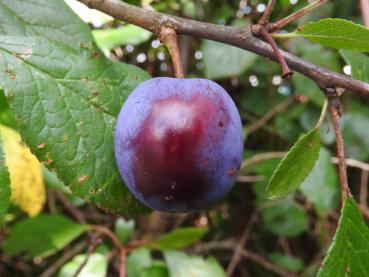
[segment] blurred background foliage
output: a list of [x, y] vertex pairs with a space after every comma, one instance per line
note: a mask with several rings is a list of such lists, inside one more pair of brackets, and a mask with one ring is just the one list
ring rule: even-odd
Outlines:
[[[78, 276], [116, 276], [119, 269], [113, 258], [116, 254], [113, 241], [99, 239], [90, 232], [97, 226], [103, 226], [115, 234], [121, 244], [133, 246], [126, 261], [128, 277], [145, 276], [223, 276], [228, 272], [235, 276], [315, 276], [336, 229], [339, 215], [339, 187], [336, 167], [333, 162], [335, 154], [334, 133], [328, 119], [321, 130], [323, 146], [317, 164], [298, 192], [282, 200], [270, 201], [265, 196], [266, 186], [284, 151], [288, 150], [302, 134], [312, 129], [316, 124], [324, 98], [316, 84], [297, 72], [289, 82], [281, 79], [279, 65], [243, 50], [215, 42], [181, 35], [180, 44], [186, 77], [200, 77], [213, 79], [228, 91], [238, 106], [245, 129], [245, 159], [237, 184], [224, 201], [206, 211], [192, 214], [175, 215], [155, 212], [133, 219], [124, 219], [108, 214], [76, 197], [50, 172], [43, 167], [43, 174], [47, 189], [47, 201], [42, 214], [34, 219], [27, 218], [16, 206], [12, 207], [5, 216], [5, 223], [0, 232], [0, 276], [72, 276], [82, 263], [86, 263]], [[92, 12], [72, 0], [65, 0], [91, 27], [97, 44], [106, 56], [114, 60], [137, 65], [153, 76], [174, 76], [169, 54], [156, 37], [141, 28], [120, 22], [98, 12]], [[256, 22], [265, 8], [266, 1], [252, 0], [155, 0], [133, 0], [125, 2], [162, 12], [214, 23], [241, 26]], [[369, 162], [369, 120], [368, 99], [347, 94], [342, 97], [344, 110], [343, 129], [348, 157], [353, 160], [348, 173], [353, 196], [363, 205], [366, 201], [367, 175], [355, 161]], [[351, 52], [341, 53], [301, 39], [278, 41], [281, 47], [311, 62], [345, 74], [353, 74], [348, 62]], [[334, 0], [289, 26], [286, 31], [292, 31], [305, 22], [328, 17], [338, 17], [362, 23], [357, 0]], [[308, 0], [279, 0], [270, 20], [279, 19], [306, 5]], [[16, 123], [2, 93], [0, 93], [0, 123], [16, 129]], [[360, 53], [359, 59], [369, 60], [366, 55]], [[361, 78], [367, 80], [369, 73], [363, 72]]]

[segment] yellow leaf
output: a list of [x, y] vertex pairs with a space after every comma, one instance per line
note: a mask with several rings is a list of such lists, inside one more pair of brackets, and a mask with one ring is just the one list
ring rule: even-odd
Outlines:
[[36, 216], [41, 211], [46, 199], [45, 192], [45, 187], [42, 175], [41, 165], [35, 156], [30, 151], [28, 147], [23, 143], [19, 133], [10, 128], [7, 127], [0, 124], [0, 133], [3, 143], [6, 163], [9, 170], [11, 182], [11, 199], [14, 204], [19, 205], [20, 208], [31, 217]]

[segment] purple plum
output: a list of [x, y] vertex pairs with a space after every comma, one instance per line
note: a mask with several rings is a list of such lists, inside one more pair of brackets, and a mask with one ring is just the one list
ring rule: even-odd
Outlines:
[[206, 79], [181, 79], [161, 77], [151, 79], [140, 84], [130, 95], [122, 108], [118, 118], [115, 134], [115, 154], [118, 167], [122, 177], [127, 186], [134, 196], [149, 207], [163, 212], [191, 212], [201, 210], [208, 207], [223, 198], [230, 190], [234, 183], [241, 164], [243, 152], [242, 127], [240, 117], [234, 102], [224, 89], [214, 82]]

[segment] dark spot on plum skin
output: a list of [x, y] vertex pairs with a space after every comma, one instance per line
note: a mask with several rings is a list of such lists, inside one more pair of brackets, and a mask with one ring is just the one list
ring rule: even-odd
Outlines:
[[[218, 142], [225, 134], [225, 129], [208, 129], [215, 116], [219, 117], [219, 111], [223, 117], [222, 120], [227, 123], [229, 119], [225, 112], [218, 109], [210, 99], [200, 94], [188, 100], [185, 104], [176, 96], [156, 101], [151, 111], [141, 126], [137, 135], [131, 142], [129, 146], [134, 151], [133, 172], [137, 191], [142, 194], [144, 198], [159, 196], [164, 203], [182, 203], [191, 209], [191, 203], [202, 197], [213, 185], [205, 172], [215, 170], [208, 168], [209, 160], [199, 160], [198, 156], [204, 144], [203, 136]], [[165, 114], [165, 109], [178, 106], [177, 110], [173, 109], [173, 114]], [[159, 137], [155, 132], [164, 131]], [[157, 127], [158, 120], [163, 123]], [[185, 111], [182, 115], [181, 109]]]
[[230, 175], [230, 177], [233, 176], [237, 171], [237, 170], [233, 168], [229, 169], [227, 173], [229, 177]]

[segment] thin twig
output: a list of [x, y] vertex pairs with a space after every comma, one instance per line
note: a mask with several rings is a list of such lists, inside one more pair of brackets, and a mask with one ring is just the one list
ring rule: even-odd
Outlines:
[[81, 272], [87, 263], [90, 257], [95, 250], [97, 246], [101, 243], [101, 239], [97, 238], [93, 240], [89, 246], [88, 249], [86, 256], [84, 260], [79, 266], [73, 275], [73, 277], [77, 277]]
[[83, 213], [78, 210], [67, 198], [62, 191], [58, 190], [54, 190], [57, 200], [59, 200], [67, 212], [75, 219], [80, 223], [85, 224], [87, 223], [86, 219], [84, 217]]
[[322, 109], [321, 114], [315, 128], [318, 129], [320, 129], [323, 123], [326, 118], [326, 114], [328, 106], [328, 102], [327, 98], [324, 102]]
[[266, 40], [271, 46], [274, 51], [277, 58], [282, 68], [282, 77], [287, 79], [288, 78], [294, 73], [292, 72], [287, 64], [285, 59], [278, 47], [272, 36], [267, 32], [265, 28], [260, 28], [259, 30], [259, 34], [266, 39]]
[[287, 25], [295, 21], [304, 15], [312, 11], [327, 2], [327, 0], [318, 0], [314, 2], [301, 9], [294, 13], [274, 23], [270, 24], [270, 28], [269, 26], [271, 32], [274, 32], [281, 29]]
[[364, 24], [368, 29], [369, 27], [369, 1], [367, 0], [360, 0], [360, 6], [363, 20]]
[[291, 273], [280, 267], [279, 267], [272, 263], [262, 256], [260, 256], [250, 251], [243, 249], [241, 252], [241, 254], [244, 258], [249, 259], [260, 265], [269, 271], [281, 275], [279, 276], [288, 277], [296, 276], [295, 274]]
[[120, 254], [119, 267], [119, 276], [122, 277], [126, 277], [126, 266], [127, 252], [125, 248], [123, 246], [120, 250]]
[[342, 198], [343, 201], [351, 195], [348, 185], [347, 172], [345, 152], [344, 145], [344, 141], [341, 128], [341, 104], [337, 92], [335, 88], [330, 88], [326, 90], [326, 94], [328, 98], [330, 112], [332, 119], [336, 137], [336, 141], [338, 160], [339, 177], [340, 181]]
[[359, 205], [359, 207], [363, 215], [368, 219], [369, 219], [369, 208], [367, 206]]
[[175, 74], [176, 79], [177, 78], [184, 78], [184, 75], [182, 63], [180, 55], [180, 52], [178, 44], [178, 40], [176, 32], [173, 28], [164, 25], [160, 28], [159, 33], [159, 38], [162, 43], [166, 46], [171, 56]]
[[[289, 272], [275, 264], [272, 263], [265, 258], [259, 255], [248, 250], [242, 249], [241, 252], [241, 256], [257, 263], [263, 267], [268, 271], [273, 272], [282, 276], [288, 277], [297, 276], [290, 272]], [[215, 249], [229, 250], [233, 251], [237, 245], [237, 242], [232, 239], [227, 240], [219, 241], [213, 241], [208, 243], [196, 245], [195, 249], [194, 249], [196, 253], [208, 253]]]
[[265, 180], [265, 177], [263, 176], [238, 176], [237, 178], [237, 182], [244, 183], [253, 183], [259, 181]]
[[275, 116], [280, 113], [287, 109], [294, 101], [294, 99], [295, 98], [291, 97], [279, 104], [272, 109], [262, 117], [258, 120], [247, 127], [246, 127], [248, 136], [249, 135], [256, 131], [263, 126], [270, 120]]
[[365, 170], [362, 170], [361, 176], [360, 191], [360, 205], [367, 207], [368, 191], [368, 185], [369, 171]]
[[49, 211], [51, 214], [55, 214], [57, 212], [55, 203], [55, 199], [54, 190], [49, 188], [47, 190], [47, 202]]
[[258, 24], [262, 25], [266, 25], [269, 21], [270, 16], [273, 10], [274, 6], [276, 2], [276, 0], [269, 0], [265, 10], [261, 18], [259, 19]]
[[266, 153], [257, 154], [248, 159], [244, 160], [241, 165], [241, 171], [243, 171], [246, 169], [247, 169], [253, 165], [258, 163], [264, 161], [277, 158], [283, 158], [286, 154], [286, 152], [264, 152]]
[[57, 271], [68, 261], [76, 255], [80, 253], [84, 249], [88, 246], [88, 241], [84, 240], [75, 245], [71, 250], [67, 251], [57, 260], [43, 272], [40, 276], [41, 277], [49, 277], [54, 276]]
[[227, 269], [227, 276], [232, 276], [233, 273], [236, 268], [241, 256], [241, 253], [250, 235], [255, 222], [256, 222], [257, 217], [256, 213], [253, 213], [253, 214], [248, 222], [240, 239], [235, 248], [235, 250], [233, 256]]
[[100, 225], [89, 225], [89, 226], [91, 230], [99, 232], [109, 237], [117, 248], [120, 249], [122, 246], [121, 242], [117, 236], [108, 228], [104, 226]]
[[[136, 25], [155, 33], [159, 30], [161, 26], [166, 25], [173, 27], [177, 34], [184, 34], [204, 38], [221, 42], [241, 48], [252, 52], [272, 60], [278, 61], [272, 47], [260, 39], [253, 35], [250, 26], [246, 27], [238, 27], [218, 25], [182, 18], [140, 8], [119, 0], [77, 0], [90, 7], [101, 11], [125, 22]], [[318, 86], [324, 89], [330, 87], [344, 88], [348, 91], [363, 95], [369, 96], [369, 84], [353, 79], [346, 75], [334, 72], [310, 63], [296, 56], [282, 50], [281, 52], [290, 68], [306, 76], [316, 82]]]
[[[369, 164], [367, 163], [362, 162], [354, 159], [346, 159], [346, 162], [347, 166], [356, 168], [361, 169], [367, 171], [369, 171]], [[334, 164], [338, 164], [339, 162], [338, 157], [332, 157], [332, 161]]]

